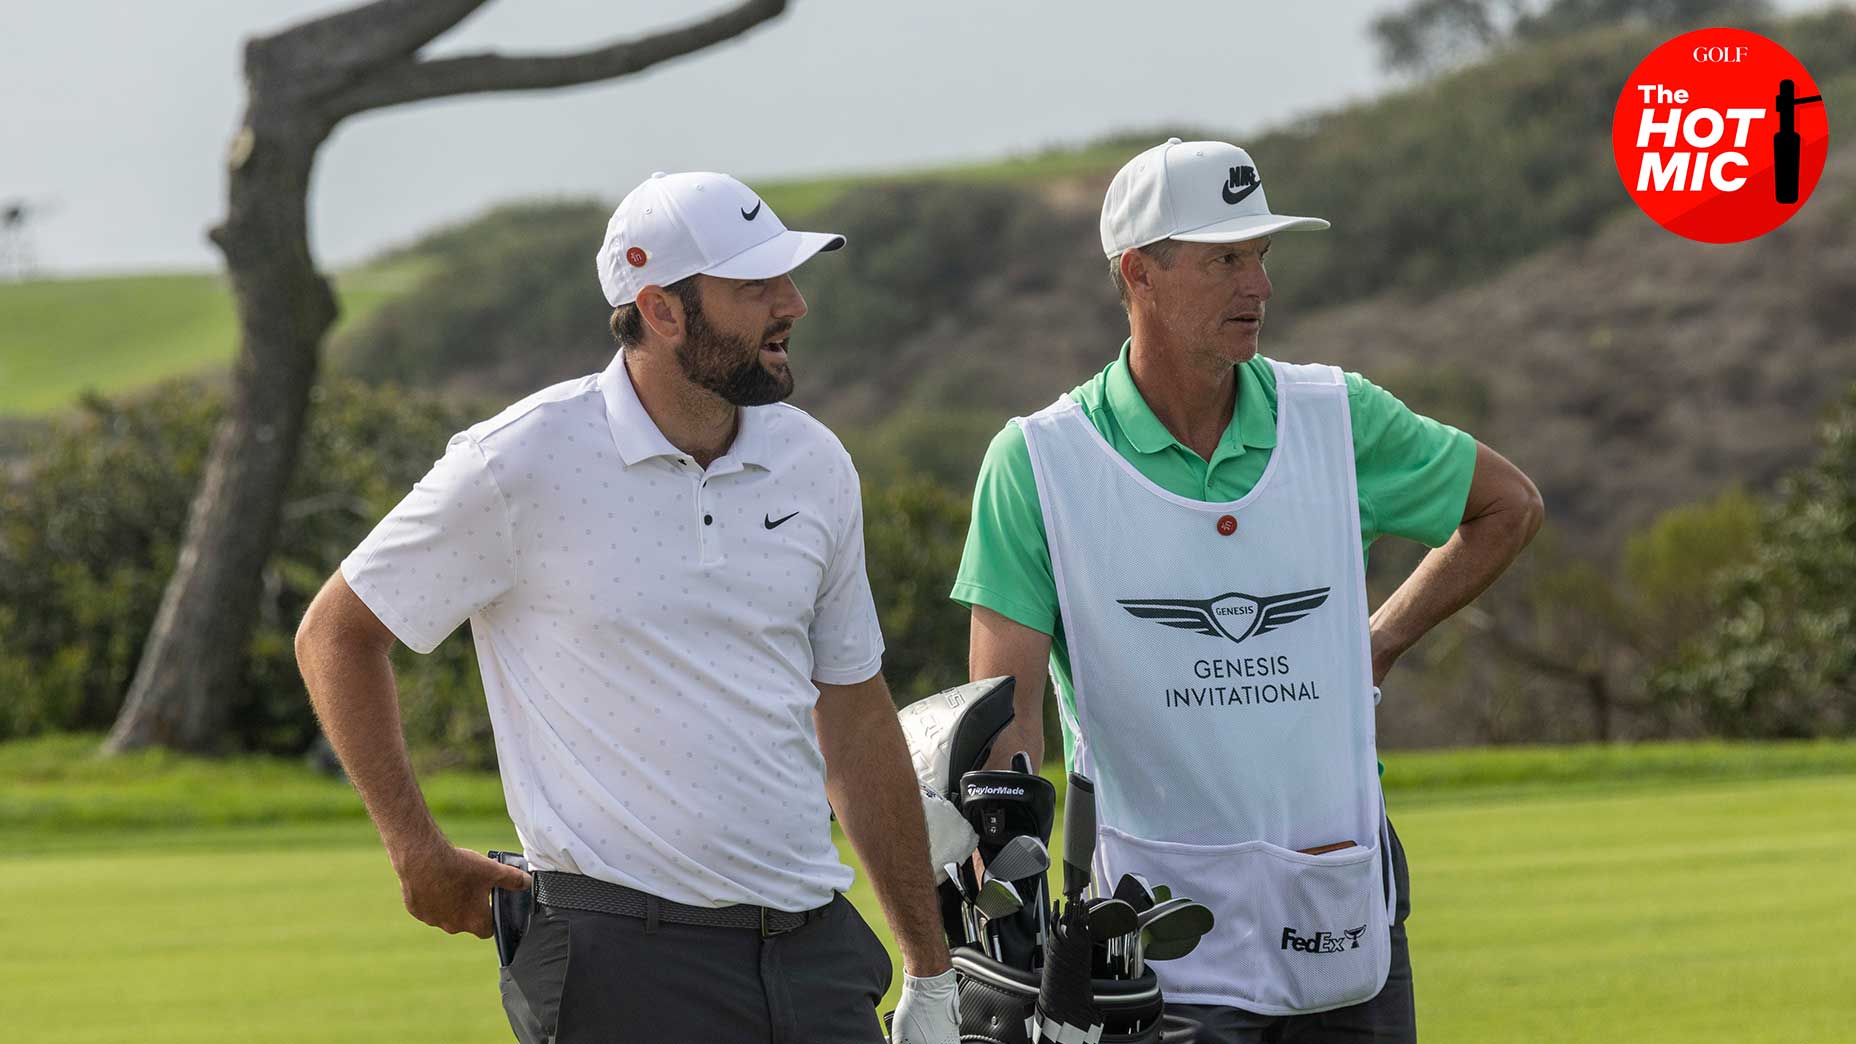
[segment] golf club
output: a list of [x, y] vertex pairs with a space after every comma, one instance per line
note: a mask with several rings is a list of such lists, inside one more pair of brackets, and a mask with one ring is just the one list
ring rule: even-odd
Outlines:
[[1088, 910], [1088, 926], [1093, 942], [1104, 949], [1109, 969], [1114, 969], [1120, 956], [1118, 945], [1122, 937], [1137, 930], [1138, 924], [1137, 914], [1132, 905], [1120, 899], [1108, 898], [1093, 903]]
[[1202, 904], [1182, 897], [1158, 905], [1139, 916], [1139, 935], [1135, 945], [1135, 958], [1131, 974], [1140, 975], [1147, 960], [1164, 960], [1181, 958], [1195, 948], [1199, 939], [1214, 926], [1215, 920], [1211, 911]]
[[1078, 773], [1072, 771], [1069, 775], [1069, 790], [1065, 811], [1065, 829], [1063, 866], [1064, 894], [1066, 901], [1073, 903], [1079, 900], [1091, 881], [1091, 865], [1095, 846], [1096, 824], [1093, 781]]
[[1022, 907], [1023, 903], [1017, 890], [1008, 882], [994, 875], [989, 867], [986, 873], [975, 904], [985, 921], [984, 928], [986, 947], [996, 961], [1000, 959], [999, 944], [995, 923], [1016, 914]]
[[1122, 876], [1117, 885], [1113, 894], [1115, 898], [1120, 899], [1132, 906], [1137, 913], [1151, 907], [1154, 903], [1153, 897], [1138, 875], [1129, 873]]
[[949, 884], [960, 900], [963, 933], [966, 937], [961, 941], [965, 943], [974, 943], [974, 939], [971, 909], [973, 895], [966, 885], [962, 873], [962, 867], [953, 861], [943, 865]]
[[1038, 839], [1029, 835], [1021, 835], [1011, 839], [990, 859], [986, 861], [987, 876], [1014, 883], [1045, 873], [1049, 866], [1048, 852]]
[[1035, 970], [1035, 965], [1041, 961], [1042, 952], [1049, 928], [1049, 906], [1046, 876], [1050, 862], [1048, 850], [1038, 838], [1028, 835], [1021, 835], [1008, 842], [987, 864], [988, 873], [1012, 883], [1028, 908], [1036, 915], [1033, 926], [1035, 947], [1029, 955], [1032, 960], [1025, 970]]

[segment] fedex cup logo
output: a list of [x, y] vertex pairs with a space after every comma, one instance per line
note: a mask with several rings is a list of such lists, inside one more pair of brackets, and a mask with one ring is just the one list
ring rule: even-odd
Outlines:
[[1285, 926], [1281, 936], [1280, 950], [1314, 954], [1327, 954], [1342, 953], [1360, 948], [1360, 940], [1366, 928], [1365, 924], [1339, 933], [1318, 931], [1310, 935], [1300, 934], [1296, 928]]

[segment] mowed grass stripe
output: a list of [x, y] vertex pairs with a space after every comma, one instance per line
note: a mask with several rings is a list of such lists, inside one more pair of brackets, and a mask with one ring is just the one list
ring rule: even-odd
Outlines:
[[[1856, 776], [1639, 788], [1615, 796], [1590, 795], [1392, 809], [1414, 865], [1412, 934], [1421, 1025], [1426, 1041], [1768, 1041], [1842, 1038], [1856, 1019], [1847, 976], [1856, 963], [1856, 831]], [[14, 1035], [77, 1041], [506, 1041], [489, 944], [425, 929], [404, 915], [391, 869], [366, 822], [203, 827], [123, 835], [122, 846], [0, 858], [13, 891], [0, 976], [32, 1002], [13, 1008]], [[481, 849], [513, 844], [508, 825], [498, 819], [449, 817], [453, 840]], [[881, 934], [885, 925], [861, 876], [850, 895]]]
[[1856, 779], [1836, 778], [1717, 786], [1499, 807], [1424, 808], [1395, 817], [1413, 860], [1414, 911], [1410, 925], [1421, 1019], [1430, 1039], [1717, 1041], [1839, 1039], [1856, 1019], [1856, 995], [1849, 990], [1849, 969], [1856, 966], [1856, 882], [1847, 869], [1856, 853]]
[[[17, 942], [0, 959], [11, 995], [32, 1001], [9, 1006], [12, 1035], [75, 1041], [329, 1042], [344, 1041], [496, 1041], [508, 1036], [497, 998], [494, 956], [488, 944], [470, 937], [452, 937], [413, 922], [401, 909], [397, 881], [366, 824], [349, 823], [346, 838], [319, 837], [307, 845], [281, 845], [236, 853], [194, 849], [169, 850], [145, 837], [123, 851], [5, 862], [8, 872], [31, 876], [10, 917]], [[481, 848], [510, 845], [505, 823], [450, 823], [455, 841]], [[292, 833], [295, 828], [228, 833]]]
[[[131, 391], [154, 381], [216, 370], [231, 360], [237, 348], [237, 329], [231, 296], [222, 274], [178, 273], [172, 274], [44, 280], [0, 286], [0, 415], [31, 416], [70, 407], [84, 391], [114, 394]], [[343, 312], [338, 324], [356, 321], [419, 277], [422, 262], [345, 272], [333, 278]]]
[[[295, 760], [255, 756], [203, 760], [154, 749], [112, 758], [99, 757], [102, 734], [64, 734], [0, 743], [0, 827], [17, 846], [64, 848], [100, 835], [106, 842], [122, 831], [202, 826], [352, 819], [364, 815], [359, 800], [345, 783], [315, 774]], [[1408, 810], [1435, 804], [1508, 803], [1523, 799], [1560, 799], [1579, 794], [1609, 796], [1636, 789], [1791, 777], [1856, 776], [1856, 741], [1792, 741], [1759, 743], [1658, 743], [1386, 753], [1385, 786], [1393, 808]], [[426, 798], [440, 816], [499, 816], [504, 808], [500, 783], [494, 774], [442, 771], [420, 774]], [[1043, 771], [1062, 793], [1065, 774], [1055, 763]]]
[[38, 281], [0, 288], [0, 414], [34, 414], [67, 406], [81, 391], [117, 392], [170, 376], [194, 373], [231, 358], [235, 328], [229, 295], [221, 278], [201, 273]]

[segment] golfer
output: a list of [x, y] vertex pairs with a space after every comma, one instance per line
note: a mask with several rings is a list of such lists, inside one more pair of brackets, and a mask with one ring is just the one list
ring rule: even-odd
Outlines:
[[322, 725], [379, 828], [413, 917], [447, 931], [489, 936], [491, 888], [530, 888], [531, 876], [450, 843], [435, 824], [407, 762], [388, 654], [395, 639], [424, 654], [469, 619], [490, 712], [507, 807], [533, 872], [536, 910], [501, 984], [515, 1037], [526, 1043], [703, 1041], [873, 1044], [884, 1038], [875, 1007], [892, 979], [886, 949], [842, 894], [854, 879], [832, 843], [832, 809], [858, 852], [901, 950], [906, 974], [894, 1040], [954, 1044], [956, 992], [933, 893], [919, 791], [880, 666], [883, 645], [866, 575], [858, 476], [837, 438], [805, 413], [779, 402], [793, 391], [788, 339], [808, 308], [788, 273], [843, 237], [787, 230], [761, 197], [725, 174], [657, 174], [631, 192], [612, 215], [596, 264], [620, 350], [602, 373], [548, 387], [452, 438], [441, 460], [340, 566], [308, 610], [297, 637], [298, 659]]
[[[1042, 675], [1054, 676], [1068, 763], [1096, 779], [1099, 826], [1096, 878], [1105, 893], [1131, 872], [1209, 905], [1217, 924], [1188, 957], [1153, 964], [1170, 1008], [1204, 1023], [1206, 1041], [1413, 1041], [1415, 1024], [1404, 920], [1409, 907], [1404, 855], [1384, 813], [1374, 743], [1378, 686], [1404, 650], [1487, 587], [1529, 541], [1544, 515], [1538, 492], [1520, 470], [1464, 433], [1416, 414], [1362, 377], [1327, 366], [1275, 362], [1257, 354], [1272, 287], [1264, 266], [1276, 234], [1327, 228], [1326, 220], [1272, 214], [1254, 161], [1232, 144], [1173, 140], [1135, 156], [1112, 180], [1101, 216], [1101, 241], [1129, 317], [1131, 335], [1108, 367], [1039, 413], [1010, 423], [991, 443], [977, 481], [971, 527], [952, 597], [971, 607], [971, 675], [1016, 675], [1018, 718], [994, 750], [1041, 752]], [[1364, 579], [1365, 549], [1388, 533], [1435, 547], [1394, 595], [1369, 616]]]

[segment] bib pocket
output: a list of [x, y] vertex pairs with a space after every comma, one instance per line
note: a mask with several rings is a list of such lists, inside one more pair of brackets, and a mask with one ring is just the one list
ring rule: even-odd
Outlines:
[[1369, 1000], [1384, 986], [1390, 967], [1390, 920], [1381, 846], [1377, 842], [1319, 855], [1302, 854], [1260, 840], [1214, 846], [1145, 840], [1104, 824], [1099, 829], [1098, 854], [1111, 882], [1129, 871], [1170, 887], [1174, 895], [1191, 897], [1212, 910], [1216, 925], [1185, 958], [1152, 964], [1167, 998], [1183, 1003], [1230, 1005], [1269, 1016], [1328, 1010]]

